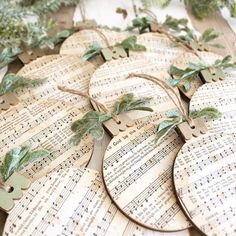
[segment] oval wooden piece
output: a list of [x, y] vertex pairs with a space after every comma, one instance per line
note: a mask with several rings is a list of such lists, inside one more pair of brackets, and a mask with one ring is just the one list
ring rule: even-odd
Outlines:
[[93, 149], [94, 142], [91, 137], [87, 137], [77, 146], [70, 145], [69, 141], [73, 134], [70, 128], [71, 123], [76, 120], [81, 118], [85, 112], [89, 111], [91, 107], [89, 100], [81, 97], [62, 92], [57, 89], [57, 85], [64, 85], [87, 93], [90, 77], [94, 70], [94, 66], [90, 63], [81, 61], [79, 57], [75, 56], [70, 56], [52, 55], [50, 56], [45, 56], [34, 61], [23, 67], [17, 74], [33, 79], [39, 78], [47, 80], [41, 85], [29, 89], [25, 88], [17, 92], [20, 103], [7, 111], [0, 114], [0, 129], [2, 140], [0, 147], [0, 160], [2, 160], [7, 152], [15, 146], [26, 144], [31, 144], [33, 148], [44, 148], [49, 149], [52, 153], [50, 156], [40, 159], [29, 165], [20, 172], [30, 179], [36, 179], [54, 169], [67, 167], [72, 165], [81, 166], [86, 166], [90, 159]]
[[[154, 112], [136, 111], [127, 112], [127, 116], [138, 122], [155, 121], [167, 116], [165, 116], [166, 111], [175, 109], [175, 106], [164, 90], [154, 83], [140, 78], [133, 78], [127, 79], [128, 75], [132, 73], [140, 73], [153, 75], [167, 82], [171, 78], [167, 72], [161, 70], [166, 65], [165, 59], [162, 60], [158, 55], [154, 56], [159, 59], [159, 63], [152, 63], [149, 59], [155, 55], [146, 54], [146, 56], [142, 55], [138, 55], [110, 61], [105, 63], [96, 70], [93, 75], [90, 82], [89, 91], [90, 96], [91, 96], [98, 101], [106, 105], [111, 112], [113, 109], [114, 102], [125, 94], [133, 92], [136, 98], [149, 97], [153, 98], [145, 105], [152, 108], [153, 108]], [[178, 93], [177, 88], [176, 91]]]
[[236, 141], [232, 136], [223, 134], [210, 134], [201, 136], [186, 143], [180, 151], [175, 160], [173, 173], [174, 183], [178, 199], [184, 211], [194, 225], [206, 235], [214, 235], [218, 236], [225, 235], [235, 235], [236, 229], [235, 223], [236, 221], [236, 191]]
[[209, 84], [205, 84], [198, 89], [193, 96], [190, 102], [189, 109], [190, 113], [196, 111], [209, 107], [213, 107], [218, 109], [222, 114], [221, 118], [216, 119], [205, 118], [205, 124], [210, 132], [215, 133], [223, 132], [229, 134], [235, 132], [236, 134], [236, 81], [232, 79], [223, 81], [211, 83]]
[[174, 159], [183, 144], [180, 137], [174, 132], [167, 136], [159, 146], [156, 145], [155, 140], [156, 136], [155, 131], [156, 129], [154, 125], [134, 127], [128, 129], [112, 139], [105, 153], [103, 163], [103, 176], [105, 184], [109, 194], [120, 210], [130, 218], [136, 222], [144, 226], [154, 230], [167, 231], [176, 231], [185, 229], [191, 226], [185, 217], [176, 201], [175, 195], [172, 186], [172, 167]]
[[88, 169], [78, 169], [72, 168], [54, 172], [34, 182], [15, 207], [10, 212], [5, 225], [3, 235], [13, 236], [22, 235], [88, 235], [107, 236], [112, 235], [115, 231], [117, 236], [130, 235], [141, 235], [141, 229], [135, 224], [122, 215], [111, 201], [105, 190], [100, 174], [96, 171]]

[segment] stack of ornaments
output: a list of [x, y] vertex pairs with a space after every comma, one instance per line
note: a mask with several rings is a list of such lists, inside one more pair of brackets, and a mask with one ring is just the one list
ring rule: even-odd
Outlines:
[[[1, 190], [0, 195], [6, 201], [1, 205], [8, 213], [3, 235], [123, 235], [143, 235], [145, 228], [155, 232], [174, 232], [173, 235], [189, 235], [189, 228], [194, 227], [206, 235], [236, 235], [236, 139], [236, 84], [234, 72], [224, 72], [225, 80], [211, 79], [211, 70], [205, 79], [198, 76], [191, 81], [191, 88], [187, 93], [179, 86], [172, 87], [171, 94], [167, 91], [170, 86], [169, 80], [177, 79], [168, 72], [171, 65], [184, 69], [191, 63], [199, 62], [199, 58], [194, 53], [188, 52], [182, 47], [176, 46], [167, 36], [157, 32], [146, 32], [140, 35], [136, 33], [137, 42], [147, 48], [145, 52], [130, 52], [126, 55], [118, 52], [115, 45], [132, 34], [128, 32], [118, 32], [102, 28], [81, 29], [62, 43], [59, 55], [49, 55], [38, 58], [25, 65], [17, 74], [33, 79], [38, 78], [46, 78], [46, 82], [39, 87], [19, 90], [16, 95], [20, 103], [0, 112], [0, 129], [3, 141], [1, 147], [1, 161], [7, 152], [15, 146], [30, 143], [34, 148], [41, 147], [53, 150], [50, 156], [36, 161], [29, 165], [9, 179], [9, 184], [14, 186], [12, 193]], [[94, 151], [94, 140], [88, 135], [75, 147], [67, 143], [72, 134], [70, 124], [74, 121], [82, 118], [88, 111], [101, 109], [89, 97], [104, 105], [111, 113], [115, 101], [128, 93], [133, 93], [135, 97], [152, 97], [147, 105], [153, 109], [152, 113], [145, 111], [130, 111], [117, 123], [113, 119], [103, 124], [111, 139], [103, 157], [102, 173], [86, 168]], [[156, 143], [157, 126], [161, 124], [173, 110], [187, 111], [187, 115], [207, 107], [216, 107], [223, 115], [218, 119], [194, 119], [192, 125], [185, 121], [179, 124], [178, 129], [172, 130], [158, 143]], [[109, 53], [104, 53], [88, 61], [81, 60], [84, 52], [96, 40], [103, 49], [108, 48]], [[207, 52], [198, 52], [200, 58], [210, 65], [222, 56]], [[59, 91], [58, 85], [65, 86], [89, 94], [87, 98]], [[20, 182], [22, 175], [31, 181], [31, 187], [24, 178]]]

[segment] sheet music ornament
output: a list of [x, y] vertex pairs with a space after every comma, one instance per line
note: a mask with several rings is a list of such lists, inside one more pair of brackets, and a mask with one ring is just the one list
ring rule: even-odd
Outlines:
[[119, 211], [111, 201], [105, 190], [100, 174], [96, 171], [90, 169], [76, 168], [68, 168], [55, 171], [33, 182], [27, 190], [9, 213], [5, 225], [3, 234], [4, 236], [41, 235], [85, 235], [110, 236], [115, 232], [117, 236], [128, 236], [133, 235], [138, 236], [142, 236], [142, 229], [137, 225], [130, 221], [122, 214]]

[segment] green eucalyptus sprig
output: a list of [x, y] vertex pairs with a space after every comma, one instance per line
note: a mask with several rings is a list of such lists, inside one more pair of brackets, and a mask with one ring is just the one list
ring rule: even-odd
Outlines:
[[[170, 131], [176, 128], [177, 125], [186, 121], [180, 113], [174, 110], [175, 111], [169, 111], [166, 113], [167, 119], [161, 122], [160, 123], [157, 127], [156, 140], [157, 145], [159, 145], [164, 138], [166, 136], [167, 136]], [[190, 117], [194, 119], [196, 118], [203, 117], [207, 117], [213, 119], [217, 119], [221, 117], [222, 113], [217, 109], [213, 107], [206, 107], [201, 110], [192, 112], [190, 115]]]
[[41, 157], [45, 157], [49, 155], [50, 154], [48, 150], [42, 149], [31, 151], [30, 152], [31, 147], [29, 146], [20, 146], [22, 147], [17, 147], [11, 150], [6, 154], [3, 162], [0, 168], [1, 177], [4, 182], [16, 171], [18, 171], [30, 163]]
[[[115, 46], [118, 47], [122, 48], [126, 50], [135, 51], [144, 51], [146, 50], [145, 46], [141, 45], [137, 43], [137, 37], [135, 36], [131, 36], [125, 39], [121, 42], [120, 43], [116, 43]], [[86, 61], [90, 60], [100, 54], [103, 48], [102, 47], [98, 42], [93, 42], [85, 51], [85, 52], [82, 57], [83, 60]]]
[[236, 62], [232, 62], [232, 56], [228, 55], [221, 60], [219, 59], [216, 60], [213, 65], [208, 65], [201, 61], [198, 63], [189, 63], [188, 67], [185, 69], [181, 69], [177, 67], [172, 65], [169, 70], [169, 73], [179, 78], [177, 78], [169, 80], [170, 85], [172, 86], [176, 86], [180, 84], [181, 82], [181, 85], [184, 90], [184, 91], [188, 91], [191, 87], [191, 81], [196, 78], [196, 77], [202, 70], [216, 68], [223, 70], [223, 69], [232, 68], [236, 68]]
[[44, 82], [46, 80], [44, 79], [31, 79], [12, 73], [8, 73], [10, 74], [5, 75], [2, 80], [0, 84], [0, 96], [10, 92], [14, 92], [19, 89], [24, 88], [28, 88], [36, 86]]
[[151, 112], [154, 110], [144, 105], [152, 98], [147, 98], [135, 99], [133, 94], [131, 93], [123, 95], [123, 97], [114, 103], [113, 112], [109, 112], [109, 110], [102, 104], [92, 98], [88, 95], [76, 90], [65, 88], [67, 87], [58, 86], [58, 89], [64, 92], [69, 92], [69, 93], [85, 97], [87, 98], [97, 106], [100, 111], [90, 111], [85, 114], [81, 119], [77, 120], [72, 124], [71, 129], [75, 133], [71, 140], [74, 145], [78, 145], [85, 136], [89, 134], [96, 140], [100, 140], [104, 137], [104, 132], [103, 123], [113, 118], [115, 121], [119, 121], [117, 115], [130, 111], [134, 110], [147, 111]]

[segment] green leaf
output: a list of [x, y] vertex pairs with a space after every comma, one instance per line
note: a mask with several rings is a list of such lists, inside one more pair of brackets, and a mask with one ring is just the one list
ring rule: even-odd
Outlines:
[[186, 31], [190, 30], [187, 28], [188, 20], [185, 18], [178, 19], [171, 16], [169, 16], [167, 15], [165, 20], [163, 24], [165, 26], [174, 31], [179, 33], [184, 30], [184, 31], [188, 30]]
[[54, 45], [58, 44], [62, 42], [67, 38], [72, 35], [75, 31], [74, 29], [66, 29], [64, 30], [63, 30], [59, 32], [55, 33], [57, 34], [51, 38], [53, 39], [51, 39]]
[[170, 70], [169, 68], [169, 73], [173, 75], [181, 77], [185, 72], [185, 70], [183, 70], [175, 66], [171, 65]]
[[196, 111], [191, 113], [191, 117], [195, 119], [195, 118], [202, 117], [208, 117], [214, 119], [220, 118], [222, 114], [219, 110], [213, 107], [207, 107], [205, 108], [201, 109], [203, 110]]
[[205, 30], [199, 40], [201, 42], [209, 43], [210, 42], [214, 40], [220, 36], [221, 35], [223, 34], [216, 31], [212, 28], [209, 28]]
[[161, 7], [165, 7], [169, 4], [171, 0], [141, 0], [142, 4], [143, 4], [144, 8], [149, 8], [157, 6]]
[[34, 161], [40, 157], [46, 156], [50, 153], [48, 151], [43, 149], [30, 152], [30, 146], [20, 146], [22, 147], [17, 147], [13, 149], [6, 154], [2, 165], [0, 169], [1, 171], [2, 178], [5, 182], [14, 172], [15, 171], [17, 171], [21, 169], [29, 163]]
[[0, 69], [7, 65], [16, 59], [18, 55], [22, 53], [22, 49], [18, 48], [4, 48], [0, 55]]
[[215, 62], [213, 66], [216, 66], [214, 67], [222, 69], [231, 68], [236, 68], [236, 62], [232, 62], [231, 59], [232, 61], [232, 56], [228, 55], [229, 56], [225, 56], [222, 60], [218, 59]]
[[46, 80], [42, 79], [34, 79], [34, 80], [23, 77], [13, 73], [9, 73], [3, 78], [0, 84], [0, 95], [2, 95], [9, 92], [13, 92], [17, 90], [18, 89], [28, 87], [33, 87], [40, 84]]
[[39, 149], [41, 150], [38, 150], [26, 153], [26, 155], [24, 155], [21, 159], [19, 164], [19, 168], [18, 169], [22, 168], [22, 167], [27, 165], [32, 162], [41, 157], [45, 157], [49, 155], [50, 153], [49, 151], [44, 149]]
[[101, 53], [102, 48], [98, 42], [93, 42], [92, 45], [90, 45], [88, 49], [87, 48], [84, 54], [83, 53], [82, 59], [85, 61], [87, 61], [93, 58]]
[[92, 135], [94, 139], [99, 140], [103, 137], [104, 133], [104, 130], [102, 126], [103, 123], [108, 120], [112, 118], [111, 114], [107, 113], [101, 113], [97, 111], [90, 111], [84, 115], [83, 118], [76, 121], [72, 124], [71, 129], [75, 134], [72, 138], [71, 141], [74, 145], [78, 145], [80, 142], [85, 136], [85, 135], [90, 134]]
[[30, 148], [29, 146], [23, 146], [21, 147], [17, 147], [13, 149], [7, 153], [3, 162], [3, 164], [1, 167], [1, 172], [3, 180], [5, 181], [11, 176], [13, 172], [19, 168], [21, 159], [29, 152]]
[[147, 29], [148, 29], [152, 21], [152, 19], [148, 16], [144, 16], [146, 17], [136, 17], [136, 18], [132, 20], [132, 25], [130, 26], [128, 26], [126, 30], [133, 31], [131, 30], [137, 29], [142, 33]]
[[127, 50], [136, 51], [146, 51], [146, 47], [142, 45], [138, 44], [137, 43], [137, 37], [135, 36], [131, 36], [127, 38], [120, 43], [119, 43], [115, 45], [123, 48]]
[[157, 130], [156, 137], [156, 141], [157, 145], [159, 145], [163, 139], [167, 136], [169, 132], [175, 128], [176, 126], [182, 122], [182, 117], [176, 117], [174, 118], [169, 120], [165, 120], [160, 123]]
[[125, 95], [119, 100], [121, 101], [116, 101], [114, 105], [114, 111], [117, 115], [128, 111], [135, 110], [147, 111], [151, 112], [153, 111], [151, 108], [143, 106], [152, 99], [150, 98], [143, 98], [135, 100], [134, 97], [135, 96], [131, 93]]

